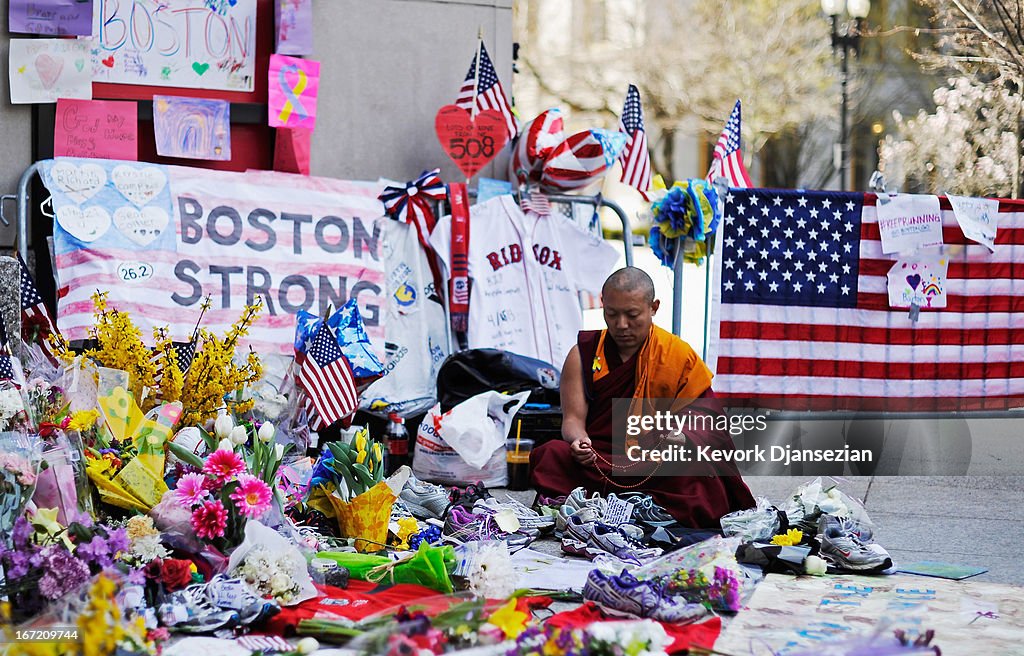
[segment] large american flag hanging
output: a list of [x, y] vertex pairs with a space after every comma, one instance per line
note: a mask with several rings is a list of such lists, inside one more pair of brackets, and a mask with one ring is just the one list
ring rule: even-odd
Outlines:
[[716, 265], [711, 342], [716, 393], [735, 398], [791, 398], [784, 407], [909, 410], [999, 409], [1024, 405], [1024, 201], [1000, 201], [1000, 222], [995, 253], [965, 238], [945, 198], [941, 199], [945, 255], [949, 258], [946, 309], [921, 309], [915, 322], [907, 309], [890, 309], [886, 277], [897, 256], [882, 254], [874, 194], [733, 189], [727, 194]]
[[753, 186], [743, 163], [741, 149], [741, 102], [737, 100], [725, 126], [714, 149], [712, 164], [706, 177], [709, 182], [714, 182], [715, 178], [722, 176], [726, 178], [730, 187], [747, 188]]
[[619, 159], [622, 169], [621, 181], [635, 188], [645, 197], [651, 183], [651, 164], [643, 118], [642, 106], [637, 86], [629, 85], [620, 123], [620, 131], [626, 134], [628, 138], [624, 149]]
[[479, 52], [481, 64], [479, 68], [479, 80], [477, 80], [477, 56], [473, 58], [468, 72], [454, 104], [473, 113], [490, 109], [499, 111], [504, 117], [510, 140], [517, 134], [518, 129], [517, 124], [506, 95], [484, 45], [481, 42]]

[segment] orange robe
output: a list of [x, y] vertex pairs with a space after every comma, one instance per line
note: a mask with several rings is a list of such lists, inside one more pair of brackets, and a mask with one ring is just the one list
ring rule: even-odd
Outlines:
[[[632, 412], [648, 412], [643, 406], [645, 398], [678, 399], [681, 406], [702, 398], [702, 405], [715, 404], [709, 369], [686, 342], [655, 326], [643, 347], [626, 362], [622, 362], [612, 341], [606, 338], [606, 331], [580, 331], [578, 341], [587, 404], [586, 428], [594, 449], [601, 456], [594, 464], [584, 467], [574, 460], [567, 442], [558, 440], [541, 445], [531, 453], [531, 481], [539, 492], [548, 495], [565, 495], [578, 486], [607, 495], [612, 492], [641, 491], [652, 495], [656, 501], [686, 527], [719, 529], [719, 519], [724, 514], [754, 506], [754, 498], [738, 473], [728, 476], [668, 476], [634, 477], [611, 473], [612, 431], [612, 399], [633, 398]], [[696, 444], [721, 443], [729, 439], [721, 434], [707, 432], [687, 435]]]

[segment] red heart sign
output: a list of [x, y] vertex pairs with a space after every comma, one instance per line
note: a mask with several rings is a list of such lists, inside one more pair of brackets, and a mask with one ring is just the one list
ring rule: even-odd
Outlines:
[[479, 112], [474, 120], [468, 111], [453, 104], [441, 108], [435, 117], [435, 129], [442, 147], [468, 179], [495, 158], [508, 141], [508, 133], [504, 117], [497, 110], [487, 110]]

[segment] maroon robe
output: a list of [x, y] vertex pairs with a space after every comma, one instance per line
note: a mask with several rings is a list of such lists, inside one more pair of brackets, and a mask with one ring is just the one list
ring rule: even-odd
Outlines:
[[[530, 460], [532, 485], [541, 493], [551, 496], [568, 495], [574, 488], [582, 486], [589, 492], [598, 492], [603, 495], [636, 491], [647, 493], [683, 525], [692, 528], [720, 528], [719, 520], [723, 514], [752, 507], [756, 502], [739, 474], [732, 476], [652, 476], [644, 483], [644, 477], [630, 477], [610, 474], [610, 466], [599, 459], [590, 465], [582, 466], [573, 458], [568, 441], [554, 440], [533, 449]], [[584, 393], [588, 403], [586, 429], [595, 450], [607, 460], [611, 460], [613, 423], [612, 418], [612, 400], [619, 398], [633, 398], [635, 390], [636, 359], [640, 351], [625, 362], [621, 361], [612, 340], [606, 339], [605, 352], [609, 373], [595, 383], [590, 365], [596, 354], [600, 331], [580, 331], [578, 342], [584, 381]], [[719, 434], [688, 436], [699, 443], [718, 442], [726, 438]], [[712, 400], [715, 394], [709, 389], [700, 398]]]

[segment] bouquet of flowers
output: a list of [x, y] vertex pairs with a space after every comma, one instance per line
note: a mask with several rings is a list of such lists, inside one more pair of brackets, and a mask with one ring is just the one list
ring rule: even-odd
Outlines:
[[355, 543], [358, 551], [373, 551], [385, 548], [391, 511], [396, 495], [384, 480], [384, 448], [381, 442], [368, 437], [368, 432], [365, 428], [357, 432], [352, 443], [332, 442], [326, 445], [313, 471], [310, 494], [307, 500], [308, 505], [330, 517], [336, 517], [342, 536], [361, 538]]
[[6, 574], [6, 581], [0, 589], [0, 593], [13, 598], [12, 609], [29, 617], [47, 604], [66, 596], [88, 581], [92, 575], [119, 564], [126, 572], [131, 569], [127, 564], [118, 562], [119, 554], [128, 551], [130, 545], [126, 529], [94, 524], [88, 514], [77, 517], [65, 528], [57, 522], [55, 509], [37, 511], [31, 521], [23, 516], [15, 520], [11, 546], [0, 551], [0, 562]]
[[0, 432], [0, 547], [7, 544], [17, 518], [21, 516], [26, 504], [31, 497], [36, 484], [41, 458], [41, 445], [28, 434], [16, 432]]
[[514, 646], [506, 652], [506, 656], [652, 656], [665, 653], [672, 640], [660, 624], [651, 620], [640, 620], [633, 622], [601, 622], [593, 624], [585, 629], [563, 629], [552, 627], [531, 627], [519, 635]]

